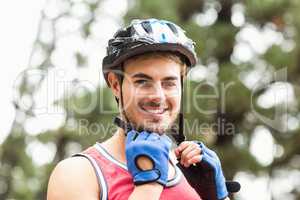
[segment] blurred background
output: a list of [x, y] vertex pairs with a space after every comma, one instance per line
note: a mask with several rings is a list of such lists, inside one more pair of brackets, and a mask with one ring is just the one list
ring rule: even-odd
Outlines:
[[199, 62], [187, 78], [185, 95], [186, 133], [189, 139], [203, 140], [209, 147], [217, 151], [221, 158], [226, 178], [240, 181], [243, 189], [231, 199], [252, 200], [300, 200], [300, 115], [299, 111], [300, 79], [300, 0], [253, 0], [249, 1], [235, 0], [110, 0], [29, 0], [26, 1], [1, 1], [0, 6], [0, 19], [2, 28], [0, 33], [1, 69], [0, 87], [3, 95], [0, 104], [0, 199], [21, 200], [45, 199], [47, 184], [50, 173], [57, 162], [82, 150], [98, 141], [102, 141], [111, 136], [115, 128], [111, 123], [113, 117], [118, 114], [113, 96], [104, 83], [101, 70], [101, 63], [106, 51], [106, 44], [116, 30], [136, 18], [160, 18], [173, 21], [183, 27], [196, 44]]

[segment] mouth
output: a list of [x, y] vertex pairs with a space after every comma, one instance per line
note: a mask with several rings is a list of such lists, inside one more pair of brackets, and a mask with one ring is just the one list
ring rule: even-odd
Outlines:
[[144, 112], [154, 115], [163, 115], [168, 109], [168, 107], [161, 107], [145, 106], [140, 106], [140, 107]]

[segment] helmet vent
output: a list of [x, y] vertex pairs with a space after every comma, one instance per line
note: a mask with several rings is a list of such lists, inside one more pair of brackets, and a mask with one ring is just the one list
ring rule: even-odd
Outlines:
[[166, 23], [173, 33], [177, 36], [178, 36], [178, 31], [174, 24], [168, 23]]
[[144, 21], [146, 22], [142, 22], [141, 24], [144, 29], [148, 34], [152, 34], [153, 33], [151, 25], [149, 21]]

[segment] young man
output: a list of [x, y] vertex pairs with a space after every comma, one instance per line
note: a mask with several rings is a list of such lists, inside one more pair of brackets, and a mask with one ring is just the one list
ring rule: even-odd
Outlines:
[[120, 114], [120, 119], [116, 121], [120, 127], [112, 137], [101, 143], [97, 143], [80, 154], [62, 161], [57, 165], [49, 180], [47, 200], [63, 200], [67, 199], [78, 200], [118, 199], [145, 200], [163, 199], [167, 200], [172, 199], [194, 200], [199, 199], [229, 199], [219, 159], [215, 153], [208, 149], [200, 142], [183, 141], [175, 149], [171, 149], [171, 140], [166, 134], [173, 126], [178, 116], [182, 119], [182, 115], [179, 115], [182, 103], [182, 82], [188, 68], [196, 65], [196, 56], [193, 42], [186, 37], [182, 29], [175, 24], [163, 20], [150, 19], [146, 20], [135, 20], [126, 28], [119, 30], [109, 42], [106, 56], [103, 61], [103, 70], [104, 76], [118, 103]]

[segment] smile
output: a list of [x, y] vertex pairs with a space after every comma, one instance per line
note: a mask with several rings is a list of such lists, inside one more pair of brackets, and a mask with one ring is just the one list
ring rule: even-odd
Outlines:
[[167, 110], [169, 109], [167, 108], [160, 108], [156, 107], [158, 108], [152, 108], [154, 107], [151, 108], [141, 107], [142, 110], [148, 113], [153, 114], [161, 115], [162, 114]]

